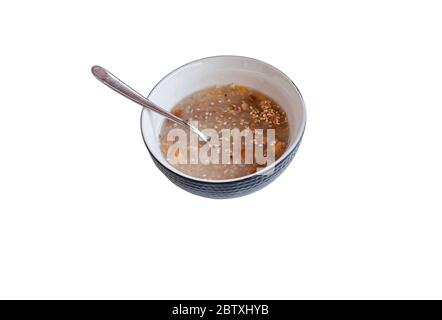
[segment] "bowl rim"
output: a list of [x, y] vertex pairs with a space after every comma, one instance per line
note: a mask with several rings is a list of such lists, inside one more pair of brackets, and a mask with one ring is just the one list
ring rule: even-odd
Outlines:
[[305, 131], [307, 114], [304, 99], [300, 91], [296, 85], [287, 75], [277, 68], [270, 64], [261, 60], [245, 56], [235, 55], [216, 55], [202, 58], [191, 61], [180, 66], [171, 71], [158, 81], [154, 87], [150, 91], [147, 97], [147, 99], [158, 86], [158, 85], [171, 76], [177, 71], [189, 65], [206, 60], [225, 58], [237, 58], [251, 60], [268, 66], [281, 74], [281, 76], [291, 83], [294, 88], [299, 95], [304, 118], [300, 132], [295, 141], [285, 152], [281, 157], [270, 165], [259, 171], [252, 174], [247, 175], [231, 179], [222, 179], [218, 180], [204, 179], [188, 175], [172, 167], [172, 170], [163, 165], [163, 161], [157, 158], [150, 149], [143, 133], [143, 126], [144, 108], [142, 108], [140, 120], [140, 128], [143, 141], [150, 155], [155, 158], [156, 161], [172, 172], [178, 175], [188, 179], [200, 182], [216, 184], [228, 183], [245, 180], [253, 177], [266, 175], [268, 171], [272, 170], [296, 149], [303, 137]]

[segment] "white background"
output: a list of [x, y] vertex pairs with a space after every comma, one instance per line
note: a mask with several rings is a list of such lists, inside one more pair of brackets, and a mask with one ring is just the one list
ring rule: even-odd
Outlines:
[[[304, 298], [442, 298], [442, 206], [441, 202], [442, 160], [442, 12], [439, 1], [224, 1], [10, 1], [0, 4], [0, 298], [191, 298]], [[233, 54], [254, 57], [274, 65], [292, 78], [306, 99], [307, 129], [297, 157], [282, 176], [264, 190], [246, 197], [230, 200], [212, 200], [194, 196], [174, 186], [155, 168], [142, 141], [139, 125], [140, 107], [110, 91], [90, 75], [91, 65], [102, 64], [145, 94], [169, 71], [196, 58], [222, 54]]]

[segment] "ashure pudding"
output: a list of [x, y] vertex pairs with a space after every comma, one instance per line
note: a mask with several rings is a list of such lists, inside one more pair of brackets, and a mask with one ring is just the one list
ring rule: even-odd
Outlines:
[[[212, 180], [231, 179], [251, 174], [261, 170], [282, 156], [288, 146], [290, 129], [286, 113], [275, 101], [261, 92], [245, 86], [232, 84], [220, 86], [210, 87], [194, 93], [180, 101], [172, 110], [173, 114], [190, 123], [211, 137], [210, 143], [206, 144], [198, 140], [195, 134], [190, 133], [171, 121], [166, 120], [161, 129], [160, 135], [161, 151], [168, 162], [181, 172], [194, 177]], [[177, 143], [181, 138], [181, 144]]]
[[[210, 138], [209, 143], [201, 142], [193, 131], [186, 139], [188, 128], [165, 120], [162, 115], [143, 108], [141, 115], [141, 130], [144, 142], [156, 166], [175, 185], [193, 194], [214, 199], [223, 199], [239, 197], [255, 192], [270, 184], [286, 170], [300, 147], [306, 124], [306, 110], [302, 95], [292, 80], [279, 70], [269, 64], [252, 58], [226, 55], [204, 58], [188, 63], [167, 74], [149, 93], [147, 99], [186, 120], [195, 128], [194, 122], [198, 122], [198, 128]], [[243, 132], [248, 130], [254, 132], [253, 137]], [[223, 136], [224, 131], [230, 131], [230, 135]], [[215, 147], [206, 148], [214, 143]]]

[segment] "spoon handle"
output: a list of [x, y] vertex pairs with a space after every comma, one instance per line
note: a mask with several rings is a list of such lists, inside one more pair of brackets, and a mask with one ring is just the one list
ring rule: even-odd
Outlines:
[[193, 129], [188, 123], [176, 116], [168, 112], [147, 99], [126, 84], [104, 68], [100, 66], [93, 66], [91, 70], [94, 76], [100, 81], [112, 89], [126, 97], [131, 100], [162, 115], [167, 118], [185, 127]]

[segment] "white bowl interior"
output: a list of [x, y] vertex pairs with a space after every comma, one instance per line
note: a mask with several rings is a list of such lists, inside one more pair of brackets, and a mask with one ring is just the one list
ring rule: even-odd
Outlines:
[[[235, 56], [218, 56], [206, 58], [189, 63], [173, 71], [159, 82], [149, 95], [150, 100], [167, 110], [171, 110], [180, 100], [197, 91], [211, 86], [235, 83], [243, 85], [259, 90], [273, 99], [286, 111], [290, 127], [289, 145], [286, 151], [287, 154], [295, 147], [301, 137], [305, 124], [306, 116], [304, 103], [300, 93], [291, 80], [280, 71], [268, 64], [251, 58]], [[159, 134], [165, 117], [146, 109], [142, 109], [141, 128], [145, 142], [153, 156], [169, 169], [182, 175], [187, 176], [170, 165], [162, 154], [160, 149]], [[198, 180], [203, 180], [193, 177], [189, 177]], [[276, 163], [282, 160], [283, 156]]]

